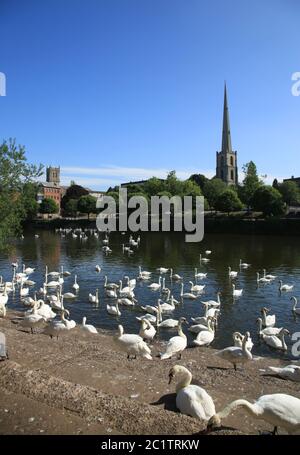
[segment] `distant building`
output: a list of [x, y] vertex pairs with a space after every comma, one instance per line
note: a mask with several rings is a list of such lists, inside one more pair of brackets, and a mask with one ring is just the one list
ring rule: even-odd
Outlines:
[[226, 85], [225, 83], [224, 96], [223, 123], [222, 138], [222, 147], [220, 152], [216, 152], [216, 177], [224, 181], [228, 185], [237, 185], [238, 183], [237, 152], [232, 150], [231, 137], [228, 103], [227, 100], [227, 94]]
[[300, 189], [300, 177], [298, 177], [290, 176], [292, 177], [288, 179], [284, 179], [283, 182], [287, 182], [292, 181], [290, 182], [295, 182], [298, 186]]
[[62, 188], [60, 185], [60, 167], [54, 167], [50, 166], [46, 168], [46, 182], [40, 182], [39, 186], [39, 190], [37, 196], [37, 203], [41, 203], [43, 199], [47, 198], [52, 199], [55, 201], [59, 208], [59, 214], [61, 209]]

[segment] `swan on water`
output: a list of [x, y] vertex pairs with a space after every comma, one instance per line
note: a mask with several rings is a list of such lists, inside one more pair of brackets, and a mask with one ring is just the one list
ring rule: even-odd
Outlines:
[[300, 310], [299, 306], [297, 309], [297, 304], [298, 302], [296, 297], [294, 296], [292, 297], [291, 298], [291, 299], [294, 303], [292, 310], [295, 313], [293, 314], [297, 314], [300, 315]]
[[261, 337], [264, 342], [269, 346], [273, 348], [278, 350], [287, 351], [287, 346], [285, 342], [285, 335], [289, 335], [291, 333], [286, 329], [282, 328], [278, 335], [270, 335], [262, 334]]
[[280, 292], [284, 291], [287, 292], [293, 290], [294, 286], [294, 285], [283, 284], [282, 280], [279, 280], [279, 290]]
[[264, 306], [261, 310], [262, 318], [262, 322], [263, 326], [268, 327], [272, 327], [275, 325], [276, 321], [276, 315], [268, 315], [266, 314], [270, 311], [265, 307]]
[[237, 277], [238, 276], [238, 272], [236, 271], [232, 271], [231, 267], [229, 265], [228, 269], [228, 273], [229, 277], [233, 279]]
[[100, 290], [96, 289], [96, 292], [94, 296], [92, 293], [89, 293], [89, 302], [98, 304], [99, 302], [99, 291]]

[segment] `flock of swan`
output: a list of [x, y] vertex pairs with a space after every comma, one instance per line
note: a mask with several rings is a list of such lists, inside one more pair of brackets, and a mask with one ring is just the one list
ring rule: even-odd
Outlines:
[[[159, 267], [155, 272], [143, 270], [139, 265], [136, 277], [131, 278], [127, 276], [115, 283], [104, 277], [102, 294], [105, 298], [107, 314], [117, 318], [118, 330], [114, 338], [115, 347], [126, 354], [128, 359], [133, 359], [139, 356], [148, 360], [153, 360], [151, 344], [160, 330], [176, 329], [177, 334], [170, 337], [166, 344], [161, 345], [160, 360], [175, 358], [180, 359], [188, 344], [185, 326], [195, 337], [192, 343], [195, 347], [210, 346], [215, 337], [222, 306], [220, 291], [216, 296], [216, 300], [203, 300], [204, 281], [208, 274], [194, 270], [194, 281], [188, 281], [189, 289], [185, 290], [184, 278], [169, 268]], [[75, 275], [69, 291], [64, 292], [65, 283], [70, 283], [71, 273], [65, 270], [63, 266], [57, 271], [49, 271], [47, 265], [43, 275], [43, 285], [34, 291], [36, 282], [30, 278], [39, 272], [23, 263], [21, 272], [17, 261], [12, 266], [12, 281], [5, 281], [0, 276], [0, 317], [6, 317], [9, 296], [19, 294], [20, 300], [27, 309], [22, 317], [13, 318], [21, 328], [28, 328], [32, 334], [39, 328], [45, 334], [56, 338], [78, 326], [70, 317], [70, 311], [64, 307], [65, 302], [75, 302], [80, 288], [80, 277]], [[191, 384], [192, 374], [187, 368], [176, 364], [169, 372], [169, 381], [178, 376], [176, 406], [183, 413], [207, 421], [207, 429], [220, 427], [222, 420], [237, 409], [241, 407], [256, 418], [265, 420], [274, 426], [274, 434], [280, 426], [290, 433], [300, 431], [300, 399], [286, 394], [263, 395], [253, 404], [243, 399], [236, 400], [217, 413], [212, 398], [203, 388]], [[276, 327], [276, 314], [270, 314], [270, 310], [263, 306], [257, 319], [259, 339], [275, 350], [287, 351], [285, 338], [290, 332], [284, 327]], [[231, 364], [234, 369], [254, 359], [252, 352], [253, 344], [249, 331], [243, 334], [236, 330], [232, 336], [232, 345], [216, 352], [215, 355]], [[184, 299], [201, 301], [205, 313], [188, 321], [186, 317], [173, 318], [172, 313]], [[124, 307], [134, 307], [139, 309], [141, 315], [135, 316], [140, 324], [139, 333], [125, 333], [124, 328], [119, 322]], [[300, 382], [300, 366], [291, 364], [283, 368], [269, 367], [270, 371], [285, 379]], [[228, 276], [231, 283], [232, 295], [235, 300], [243, 296], [243, 289], [238, 289], [233, 282], [243, 270], [248, 269], [251, 265], [240, 260], [238, 271], [228, 267]], [[134, 291], [138, 281], [143, 283], [153, 295], [154, 305], [140, 305]], [[272, 283], [278, 278], [263, 269], [263, 276], [256, 275], [257, 285]], [[90, 292], [86, 297], [86, 302], [97, 306], [103, 302], [98, 286], [94, 293]], [[80, 230], [59, 230], [62, 237], [71, 234], [73, 238], [85, 239], [87, 233]], [[79, 329], [90, 334], [98, 335], [97, 328], [87, 323], [87, 319], [84, 315]], [[135, 241], [131, 235], [127, 246], [122, 245], [122, 251], [133, 252], [140, 242], [139, 236]], [[168, 281], [178, 284], [179, 296], [177, 301], [167, 285]], [[279, 292], [291, 292], [294, 287], [279, 280]], [[111, 251], [109, 244], [109, 237], [106, 233], [103, 242], [103, 252], [108, 255]], [[200, 264], [210, 262], [211, 251], [207, 250], [200, 257]], [[292, 296], [293, 305], [292, 310], [295, 314], [300, 314], [296, 297]], [[101, 276], [101, 265], [94, 266], [94, 273]], [[153, 273], [157, 273], [157, 279], [153, 279]], [[100, 235], [94, 231], [91, 235]]]

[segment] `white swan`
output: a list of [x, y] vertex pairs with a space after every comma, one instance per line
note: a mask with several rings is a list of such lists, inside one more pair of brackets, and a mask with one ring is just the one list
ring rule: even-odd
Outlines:
[[213, 318], [209, 318], [208, 321], [208, 327], [203, 329], [198, 333], [196, 338], [193, 342], [194, 345], [199, 346], [209, 346], [212, 342], [214, 340], [215, 334], [215, 321]]
[[170, 295], [171, 292], [170, 289], [165, 286], [165, 277], [164, 279], [163, 277], [162, 282], [161, 294], [166, 294]]
[[29, 292], [29, 288], [27, 287], [23, 287], [23, 282], [21, 282], [20, 291], [20, 296], [23, 297], [28, 296]]
[[182, 277], [178, 274], [173, 274], [173, 270], [171, 267], [170, 272], [170, 277], [171, 281], [172, 279], [176, 281], [179, 281], [183, 279], [183, 277]]
[[127, 358], [134, 357], [135, 359], [137, 355], [152, 361], [151, 350], [147, 344], [143, 340], [139, 335], [133, 334], [124, 334], [124, 330], [122, 325], [118, 325], [118, 335], [114, 336], [114, 340], [116, 344], [120, 350], [127, 353]]
[[108, 279], [106, 275], [104, 278], [104, 288], [109, 289], [110, 289], [114, 290], [119, 289], [119, 285], [115, 283], [107, 283]]
[[110, 298], [115, 298], [116, 300], [117, 296], [117, 290], [115, 289], [106, 289], [105, 292], [106, 296]]
[[240, 259], [239, 267], [242, 269], [246, 269], [250, 267], [251, 265], [248, 263], [244, 263], [243, 264], [242, 259]]
[[282, 280], [279, 280], [279, 290], [280, 292], [284, 291], [286, 292], [291, 291], [294, 287], [294, 285], [283, 284]]
[[69, 298], [69, 300], [74, 299], [76, 299], [76, 295], [75, 294], [70, 292], [67, 292], [63, 294], [64, 299], [68, 300]]
[[0, 295], [0, 304], [5, 305], [7, 304], [8, 300], [7, 287], [5, 283], [4, 288], [3, 294]]
[[264, 306], [261, 310], [262, 318], [262, 322], [263, 326], [268, 327], [274, 327], [274, 326], [276, 322], [276, 315], [267, 315], [267, 311], [268, 312], [270, 311], [266, 308]]
[[269, 366], [268, 369], [273, 372], [280, 377], [284, 379], [288, 379], [295, 382], [300, 382], [300, 366], [294, 365], [288, 365], [286, 366], [281, 368], [279, 367], [275, 367]]
[[238, 272], [236, 271], [232, 271], [231, 267], [229, 265], [228, 270], [228, 276], [233, 279], [237, 277], [238, 276]]
[[199, 271], [199, 274], [196, 267], [195, 269], [195, 278], [198, 279], [203, 279], [207, 277], [207, 273], [200, 273]]
[[217, 301], [212, 300], [206, 301], [201, 301], [202, 304], [207, 305], [214, 307], [220, 307], [221, 303], [220, 297], [221, 293], [222, 292], [217, 292]]
[[180, 297], [183, 299], [189, 299], [194, 300], [198, 298], [199, 297], [195, 294], [188, 292], [184, 293], [183, 291], [184, 287], [184, 285], [185, 284], [181, 283], [181, 288]]
[[142, 267], [140, 266], [139, 266], [139, 277], [142, 279], [146, 279], [144, 280], [150, 279], [151, 276], [151, 272], [147, 271], [142, 271]]
[[158, 308], [161, 313], [171, 312], [175, 310], [176, 308], [172, 297], [171, 299], [171, 303], [160, 303], [162, 302], [159, 298], [158, 301]]
[[183, 333], [182, 328], [182, 324], [187, 323], [186, 318], [182, 317], [179, 319], [178, 328], [178, 335], [171, 338], [169, 340], [167, 344], [165, 352], [160, 354], [162, 355], [160, 357], [162, 360], [171, 358], [173, 355], [177, 354], [180, 359], [183, 351], [187, 346], [187, 338], [185, 334]]
[[47, 304], [42, 300], [41, 299], [37, 301], [38, 308], [37, 306], [37, 314], [40, 314], [38, 315], [43, 316], [46, 321], [50, 320], [56, 317], [56, 313], [53, 311], [52, 310], [51, 306]]
[[264, 342], [269, 346], [273, 348], [278, 350], [287, 351], [287, 345], [286, 345], [284, 336], [289, 334], [290, 332], [286, 329], [283, 328], [276, 337], [276, 335], [270, 335], [262, 334], [261, 337]]
[[258, 317], [257, 322], [259, 327], [258, 330], [258, 334], [260, 337], [264, 334], [265, 335], [278, 335], [282, 329], [282, 327], [280, 328], [272, 327], [270, 326], [263, 329], [262, 328], [262, 319]]
[[210, 395], [202, 388], [197, 385], [191, 385], [192, 377], [191, 372], [186, 368], [176, 364], [169, 372], [169, 385], [173, 378], [178, 375], [183, 378], [176, 384], [176, 406], [182, 414], [188, 415], [192, 417], [207, 421], [216, 413], [214, 403]]
[[267, 278], [267, 277], [264, 276], [262, 277], [261, 278], [259, 272], [256, 273], [257, 279], [256, 277], [257, 284], [262, 283], [266, 284], [271, 283], [272, 280]]
[[61, 320], [55, 320], [55, 319], [48, 323], [48, 324], [43, 331], [44, 334], [49, 335], [51, 339], [55, 336], [58, 338], [61, 334], [68, 332], [68, 328], [65, 322], [66, 321], [63, 314], [65, 310], [62, 310], [61, 316]]
[[200, 253], [200, 264], [201, 262], [206, 263], [210, 262], [210, 259], [206, 258], [202, 258], [202, 256]]
[[237, 369], [237, 364], [243, 364], [251, 360], [252, 360], [252, 355], [250, 351], [248, 350], [247, 346], [247, 342], [250, 337], [250, 333], [246, 331], [242, 344], [242, 348], [234, 346], [231, 346], [224, 349], [216, 352], [215, 355], [229, 362], [233, 365], [235, 370]]
[[120, 305], [129, 306], [135, 306], [135, 304], [137, 301], [137, 300], [133, 298], [129, 299], [129, 298], [124, 297], [119, 299], [118, 298], [118, 302]]
[[143, 338], [143, 340], [152, 341], [156, 333], [156, 329], [155, 328], [151, 323], [151, 322], [146, 319], [142, 319], [141, 322], [141, 327], [139, 332], [139, 336]]
[[206, 285], [199, 285], [195, 284], [195, 286], [192, 281], [189, 281], [189, 284], [191, 284], [191, 288], [190, 291], [193, 292], [202, 292], [204, 290], [205, 286]]
[[265, 278], [266, 278], [273, 281], [274, 280], [278, 277], [276, 276], [271, 274], [267, 274], [266, 271], [266, 269], [263, 269], [264, 277]]
[[74, 279], [74, 283], [72, 287], [75, 291], [78, 291], [80, 286], [79, 285], [77, 282], [77, 275], [75, 275]]
[[161, 277], [160, 275], [158, 282], [159, 283], [151, 283], [149, 286], [148, 284], [148, 288], [155, 291], [160, 289], [161, 287]]
[[101, 267], [98, 265], [95, 266], [95, 271], [98, 273], [102, 272], [101, 271]]
[[232, 284], [232, 293], [233, 297], [238, 297], [242, 296], [243, 292], [243, 289], [236, 289], [235, 284]]
[[300, 310], [299, 306], [297, 309], [297, 298], [293, 296], [292, 298], [291, 296], [291, 299], [294, 303], [292, 311], [296, 314], [300, 315]]
[[[239, 332], [234, 332], [233, 334], [234, 346], [242, 348], [243, 341], [244, 339], [244, 335], [243, 335]], [[246, 346], [249, 351], [251, 351], [254, 345], [250, 336], [249, 335], [247, 342], [246, 341]]]
[[30, 328], [32, 334], [35, 333], [33, 329], [38, 328], [44, 325], [45, 321], [45, 318], [37, 313], [37, 308], [35, 304], [32, 314], [28, 314], [20, 321], [19, 325], [24, 328]]
[[89, 293], [89, 302], [92, 303], [98, 304], [99, 302], [99, 291], [100, 290], [96, 289], [96, 292], [94, 296], [92, 293]]
[[123, 278], [127, 280], [127, 286], [133, 290], [135, 288], [136, 284], [136, 279], [134, 278], [135, 279], [131, 279], [127, 276], [126, 276]]
[[266, 421], [267, 422], [274, 426], [274, 435], [277, 431], [277, 427], [282, 427], [290, 434], [294, 433], [300, 430], [300, 399], [287, 394], [277, 393], [276, 394], [264, 395], [258, 398], [253, 404], [246, 400], [242, 399], [236, 400], [232, 402], [209, 420], [207, 428], [208, 430], [221, 427], [221, 420], [237, 409], [242, 407], [252, 416], [257, 419]]
[[119, 296], [122, 297], [130, 298], [134, 298], [134, 294], [133, 289], [129, 286], [122, 288], [122, 282], [120, 279], [119, 284]]
[[7, 312], [5, 304], [0, 302], [0, 317], [5, 318]]
[[157, 268], [156, 271], [160, 273], [158, 274], [163, 274], [167, 273], [169, 269], [168, 268], [160, 267], [161, 268]]
[[99, 332], [97, 330], [94, 326], [90, 324], [86, 324], [87, 317], [83, 317], [82, 322], [82, 327], [81, 325], [82, 330], [83, 330], [89, 333], [96, 334]]
[[110, 315], [119, 316], [117, 317], [121, 316], [121, 311], [119, 310], [118, 301], [119, 300], [117, 300], [115, 305], [111, 305], [107, 304], [106, 307], [107, 311]]

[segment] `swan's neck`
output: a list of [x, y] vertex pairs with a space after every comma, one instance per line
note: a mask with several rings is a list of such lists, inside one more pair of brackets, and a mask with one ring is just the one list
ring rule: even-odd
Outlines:
[[182, 328], [182, 324], [183, 323], [179, 322], [178, 327], [178, 335], [184, 338], [186, 338], [186, 335], [183, 333]]
[[190, 385], [192, 379], [192, 375], [188, 370], [184, 372], [184, 375], [182, 379], [177, 383], [176, 387], [176, 391], [177, 393], [182, 389]]
[[259, 318], [258, 323], [258, 328], [259, 326], [258, 333], [260, 335], [262, 331], [262, 322], [261, 318]]
[[258, 416], [262, 413], [259, 407], [255, 404], [253, 404], [243, 399], [239, 399], [232, 402], [223, 409], [223, 410], [218, 413], [218, 416], [222, 419], [228, 416], [229, 415], [238, 408], [241, 407], [245, 408], [249, 413], [255, 417], [260, 417]]
[[297, 306], [297, 299], [295, 298], [292, 300], [294, 301], [293, 308], [294, 312], [297, 308], [296, 309]]

